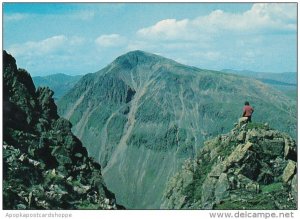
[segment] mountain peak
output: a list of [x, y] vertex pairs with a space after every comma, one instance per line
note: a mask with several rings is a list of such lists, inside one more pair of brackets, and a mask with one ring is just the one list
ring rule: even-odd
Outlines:
[[127, 68], [131, 68], [134, 66], [141, 64], [151, 64], [159, 62], [160, 64], [162, 61], [166, 61], [170, 62], [171, 60], [155, 54], [146, 52], [141, 50], [135, 50], [126, 53], [118, 57], [117, 59], [112, 63], [121, 65], [123, 67]]
[[158, 55], [155, 55], [155, 54], [140, 50], [132, 50], [134, 51], [130, 51], [120, 56], [121, 57], [125, 56], [126, 57], [154, 57], [154, 56], [158, 57]]
[[[296, 127], [295, 107], [285, 96], [264, 86], [257, 81], [232, 75], [221, 74], [214, 71], [200, 69], [180, 64], [167, 58], [141, 51], [133, 51], [119, 57], [112, 63], [95, 74], [85, 75], [59, 102], [60, 114], [71, 120], [76, 135], [81, 139], [91, 155], [101, 164], [104, 170], [103, 174], [107, 184], [115, 193], [119, 203], [129, 208], [139, 209], [144, 208], [151, 209], [160, 207], [164, 189], [169, 176], [178, 170], [184, 160], [189, 157], [195, 157], [198, 148], [202, 146], [203, 141], [230, 129], [232, 124], [240, 113], [242, 105], [247, 98], [256, 110], [254, 121], [260, 121], [264, 120], [273, 126], [294, 134]], [[279, 104], [283, 110], [278, 109]], [[142, 168], [130, 168], [138, 166]], [[132, 183], [136, 184], [134, 189]]]

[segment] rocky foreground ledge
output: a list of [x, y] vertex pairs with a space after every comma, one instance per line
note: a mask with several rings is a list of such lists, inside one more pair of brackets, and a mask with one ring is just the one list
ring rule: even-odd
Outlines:
[[204, 143], [204, 147], [199, 151], [196, 159], [192, 160], [187, 160], [180, 171], [170, 180], [164, 195], [163, 203], [161, 207], [165, 209], [297, 209], [297, 160], [296, 143], [288, 134], [272, 129], [267, 125], [250, 123], [241, 127], [236, 126], [230, 133], [219, 136]]
[[25, 70], [17, 68], [16, 61], [12, 56], [3, 51], [3, 164], [3, 209], [66, 209], [119, 209], [123, 207], [116, 204], [115, 195], [109, 191], [104, 182], [101, 172], [101, 166], [88, 156], [86, 148], [82, 144], [71, 132], [71, 124], [68, 120], [61, 118], [57, 115], [57, 108], [52, 97], [54, 92], [47, 88], [40, 88], [36, 89], [28, 72]]

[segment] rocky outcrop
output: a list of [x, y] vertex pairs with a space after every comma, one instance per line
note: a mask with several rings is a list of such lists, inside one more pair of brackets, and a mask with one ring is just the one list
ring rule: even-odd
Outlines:
[[17, 68], [15, 59], [4, 51], [3, 54], [3, 83], [4, 99], [3, 106], [4, 110], [3, 115], [4, 120], [3, 139], [3, 209], [116, 209], [120, 207], [116, 203], [114, 194], [108, 190], [103, 180], [101, 172], [101, 166], [91, 158], [87, 156], [87, 152], [80, 142], [71, 132], [71, 123], [64, 119], [58, 117], [56, 106], [52, 98], [53, 92], [47, 88], [41, 88], [35, 89], [30, 76], [25, 70], [21, 70]]
[[[187, 161], [180, 172], [175, 175], [169, 182], [165, 193], [162, 208], [173, 209], [279, 209], [296, 209], [297, 185], [297, 176], [296, 143], [289, 135], [270, 128], [266, 125], [248, 123], [242, 126], [234, 128], [231, 132], [225, 135], [221, 135], [204, 143], [204, 147], [199, 151], [197, 159]], [[179, 183], [187, 180], [186, 174], [188, 177], [188, 183]]]

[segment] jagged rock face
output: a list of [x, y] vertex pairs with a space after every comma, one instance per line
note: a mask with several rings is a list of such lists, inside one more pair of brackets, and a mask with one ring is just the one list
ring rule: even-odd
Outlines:
[[38, 88], [36, 91], [29, 74], [24, 70], [17, 69], [15, 58], [3, 51], [3, 89], [4, 93], [3, 114], [4, 121], [3, 152], [3, 204], [4, 209], [110, 209], [117, 208], [114, 196], [106, 187], [101, 174], [101, 167], [91, 158], [87, 156], [87, 151], [82, 145], [80, 141], [72, 134], [70, 121], [58, 117], [55, 104], [52, 97], [53, 93], [49, 88]]
[[[296, 144], [294, 140], [287, 134], [271, 129], [267, 126], [256, 126], [252, 124], [248, 124], [238, 128], [233, 129], [229, 134], [219, 136], [209, 141], [205, 142], [204, 146], [200, 151], [198, 156], [195, 160], [190, 159], [185, 162], [182, 169], [169, 182], [164, 197], [162, 208], [173, 209], [296, 209], [297, 186], [296, 181], [297, 177]], [[294, 153], [291, 157], [285, 152], [287, 148]], [[189, 175], [188, 183], [177, 183], [183, 180], [187, 181], [186, 176]]]
[[88, 151], [102, 166], [105, 181], [116, 194], [118, 201], [128, 208], [159, 208], [164, 188], [167, 181], [180, 167], [186, 158], [195, 156], [197, 150], [207, 138], [218, 134], [230, 129], [233, 123], [240, 114], [245, 100], [255, 103], [258, 108], [255, 113], [254, 120], [262, 119], [276, 127], [289, 131], [294, 134], [296, 123], [296, 105], [288, 100], [281, 94], [252, 79], [186, 66], [162, 57], [140, 51], [134, 51], [121, 56], [108, 66], [97, 73], [85, 75], [68, 94], [59, 101], [58, 106], [60, 115], [70, 120], [73, 125], [73, 130], [77, 137], [82, 140]]

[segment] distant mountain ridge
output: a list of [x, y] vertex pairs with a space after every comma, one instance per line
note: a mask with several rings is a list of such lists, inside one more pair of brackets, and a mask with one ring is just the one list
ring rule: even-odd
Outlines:
[[32, 77], [34, 83], [36, 87], [48, 87], [52, 90], [54, 91], [54, 97], [55, 99], [59, 99], [69, 91], [79, 80], [82, 76], [83, 75], [77, 75], [73, 76], [61, 73], [56, 73], [58, 74], [54, 74], [45, 76], [36, 76]]
[[274, 73], [260, 72], [245, 70], [240, 71], [238, 70], [224, 69], [223, 72], [231, 73], [239, 75], [248, 76], [246, 77], [254, 78], [262, 82], [267, 85], [272, 87], [282, 92], [287, 96], [292, 99], [292, 100], [297, 101], [297, 94], [298, 96], [297, 87], [297, 74], [298, 73], [294, 72]]
[[297, 73], [295, 72], [284, 72], [280, 73], [262, 72], [258, 72], [246, 70], [239, 70], [227, 69], [223, 69], [222, 72], [238, 74], [238, 75], [242, 75], [259, 79], [267, 79], [284, 83], [291, 85], [296, 85], [297, 83]]
[[141, 51], [132, 51], [119, 57], [100, 71], [83, 76], [78, 82], [58, 103], [59, 114], [72, 122], [74, 133], [82, 140], [88, 151], [104, 168], [103, 175], [107, 184], [115, 193], [118, 201], [127, 208], [141, 209], [142, 208], [151, 209], [160, 207], [167, 180], [176, 172], [187, 158], [195, 157], [199, 148], [205, 140], [224, 132], [229, 131], [232, 125], [240, 115], [245, 100], [249, 101], [255, 108], [254, 121], [262, 121], [267, 122], [274, 127], [296, 136], [296, 102], [289, 99], [281, 93], [254, 79], [215, 71], [205, 70], [188, 66], [160, 56]]

